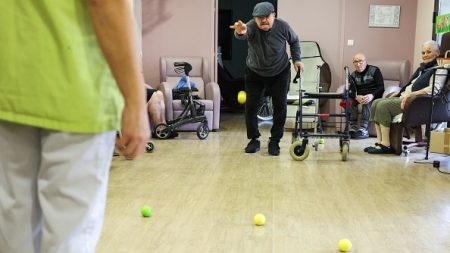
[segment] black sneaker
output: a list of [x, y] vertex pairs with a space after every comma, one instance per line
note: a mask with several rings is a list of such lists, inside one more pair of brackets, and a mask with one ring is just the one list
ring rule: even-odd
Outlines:
[[245, 149], [245, 153], [254, 153], [260, 150], [260, 141], [256, 139], [251, 139], [249, 143], [248, 143], [246, 148]]
[[278, 141], [274, 141], [272, 140], [270, 141], [269, 142], [268, 147], [268, 151], [269, 155], [275, 156], [279, 156], [280, 152], [279, 142]]
[[369, 137], [368, 130], [362, 127], [360, 128], [355, 132], [354, 137], [356, 139], [365, 139]]

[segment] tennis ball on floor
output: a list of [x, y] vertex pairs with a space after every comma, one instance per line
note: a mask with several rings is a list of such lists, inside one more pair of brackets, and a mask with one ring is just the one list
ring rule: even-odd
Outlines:
[[260, 226], [264, 225], [266, 220], [265, 216], [263, 214], [259, 213], [255, 215], [254, 218], [254, 224]]
[[239, 91], [237, 98], [238, 102], [238, 103], [243, 104], [246, 102], [246, 92], [244, 91]]
[[318, 141], [319, 144], [324, 144], [325, 143], [325, 139], [324, 138], [320, 138]]
[[140, 210], [141, 213], [143, 217], [151, 217], [153, 213], [153, 211], [151, 207], [147, 205], [144, 205]]
[[351, 250], [352, 246], [352, 244], [350, 240], [348, 239], [340, 239], [338, 243], [338, 247], [339, 251], [343, 252], [347, 252]]

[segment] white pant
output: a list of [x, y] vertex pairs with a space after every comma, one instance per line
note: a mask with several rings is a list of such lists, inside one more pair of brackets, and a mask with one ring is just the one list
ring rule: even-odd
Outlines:
[[27, 253], [31, 252], [54, 253], [88, 253], [95, 252], [95, 248], [100, 235], [103, 222], [109, 170], [114, 144], [115, 132], [110, 132], [98, 134], [74, 134], [43, 129], [0, 121], [0, 253]]

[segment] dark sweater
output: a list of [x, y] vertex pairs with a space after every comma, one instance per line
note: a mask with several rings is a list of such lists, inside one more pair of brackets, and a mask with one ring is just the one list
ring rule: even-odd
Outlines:
[[270, 31], [265, 31], [258, 29], [256, 22], [253, 19], [247, 23], [247, 32], [245, 36], [235, 36], [239, 39], [247, 39], [248, 43], [248, 52], [246, 64], [250, 69], [259, 75], [267, 77], [274, 76], [282, 72], [289, 65], [289, 58], [286, 51], [286, 41], [289, 45], [292, 59], [293, 62], [300, 61], [300, 43], [297, 34], [292, 29], [286, 21], [276, 18]]
[[355, 71], [351, 74], [350, 79], [350, 97], [354, 98], [358, 95], [365, 95], [372, 94], [375, 99], [382, 97], [384, 90], [384, 80], [381, 72], [378, 67], [371, 65], [367, 65], [363, 72], [359, 72]]

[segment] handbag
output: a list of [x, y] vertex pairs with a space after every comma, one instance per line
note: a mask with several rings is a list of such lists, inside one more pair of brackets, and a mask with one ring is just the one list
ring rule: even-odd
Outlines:
[[450, 67], [450, 58], [448, 58], [448, 54], [450, 51], [450, 50], [447, 50], [445, 53], [444, 57], [437, 58], [437, 62], [439, 66], [448, 67]]

